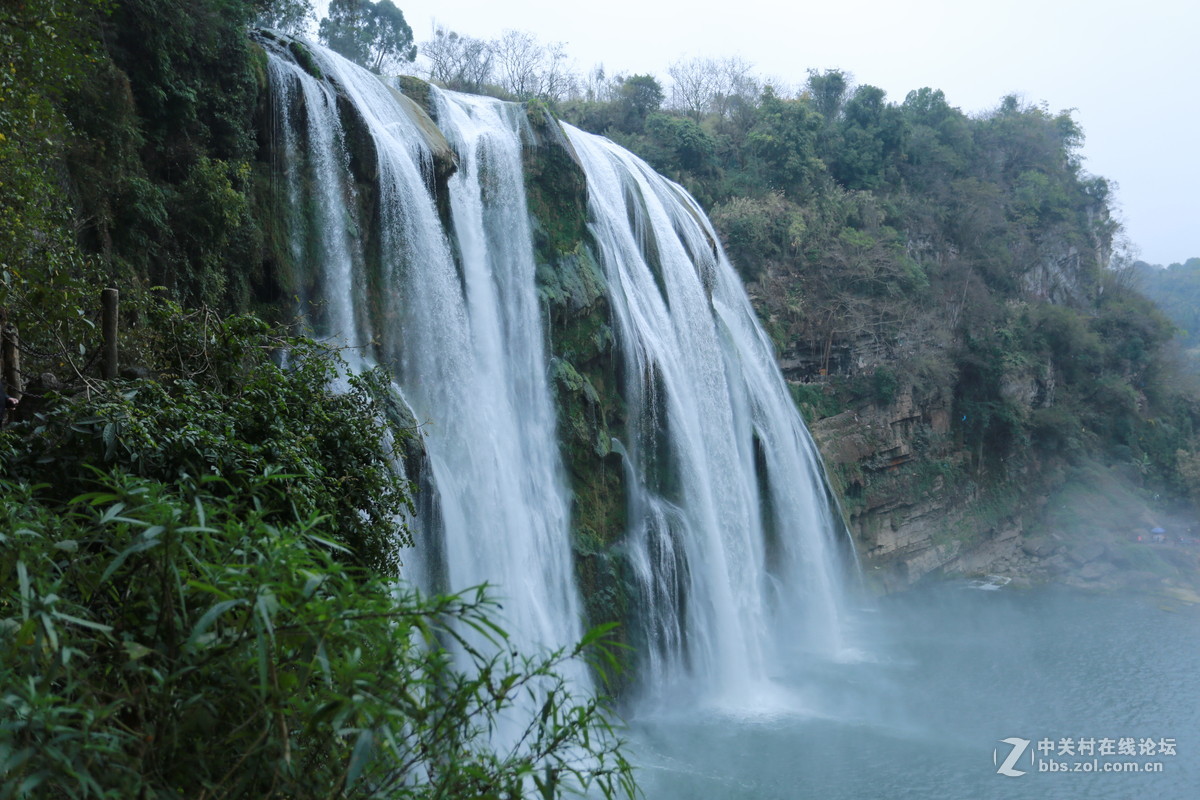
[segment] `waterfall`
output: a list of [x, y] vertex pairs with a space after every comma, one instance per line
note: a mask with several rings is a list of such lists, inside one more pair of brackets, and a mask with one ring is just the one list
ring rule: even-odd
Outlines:
[[[426, 182], [433, 154], [396, 93], [372, 74], [327, 51], [311, 48], [326, 81], [318, 80], [277, 53], [270, 56], [278, 103], [289, 108], [300, 91], [306, 118], [308, 176], [293, 178], [312, 187], [309, 224], [293, 226], [294, 252], [316, 255], [328, 334], [349, 344], [371, 343], [370, 358], [393, 368], [402, 394], [419, 422], [437, 498], [437, 524], [420, 520], [421, 533], [438, 541], [419, 541], [417, 550], [441, 553], [440, 564], [418, 556], [425, 575], [416, 577], [430, 589], [446, 592], [489, 582], [503, 607], [503, 623], [521, 649], [569, 647], [581, 634], [579, 602], [572, 575], [569, 539], [569, 503], [555, 435], [555, 417], [547, 380], [529, 219], [524, 203], [519, 121], [513, 107], [491, 99], [445, 94], [437, 97], [442, 127], [459, 161], [450, 183], [452, 230], [446, 231]], [[376, 272], [355, 271], [365, 245], [344, 234], [354, 189], [345, 135], [336, 115], [335, 87], [352, 103], [370, 137], [377, 160], [375, 187], [379, 236]]]
[[609, 286], [626, 380], [624, 392], [632, 424], [623, 446], [631, 474], [629, 545], [641, 592], [641, 614], [650, 684], [661, 688], [688, 676], [712, 697], [735, 704], [747, 703], [776, 669], [782, 655], [778, 644], [829, 653], [839, 647], [840, 576], [832, 533], [837, 529], [824, 487], [818, 455], [776, 365], [772, 349], [706, 216], [686, 192], [610, 141], [564, 125], [584, 165], [588, 180], [589, 220]]
[[[548, 378], [550, 359], [537, 292], [536, 265], [522, 171], [522, 140], [529, 135], [522, 107], [430, 88], [439, 133], [424, 130], [401, 95], [378, 78], [320, 47], [310, 47], [322, 79], [297, 66], [283, 48], [268, 43], [288, 201], [293, 258], [309, 268], [314, 324], [321, 333], [363, 350], [365, 360], [387, 364], [423, 430], [430, 487], [416, 555], [408, 560], [438, 591], [491, 583], [503, 604], [506, 625], [518, 646], [561, 647], [580, 637], [581, 605], [573, 576], [570, 507]], [[799, 652], [839, 648], [840, 569], [831, 510], [818, 456], [775, 363], [771, 347], [707, 218], [686, 192], [610, 141], [563, 126], [587, 176], [590, 246], [606, 279], [628, 423], [612, 449], [623, 457], [628, 497], [626, 532], [610, 531], [632, 574], [641, 681], [654, 690], [680, 685], [719, 702], [742, 703], [776, 674], [778, 664]], [[458, 160], [445, 197], [436, 196], [433, 136]], [[354, 137], [368, 136], [375, 162], [355, 167]], [[353, 208], [370, 208], [373, 219], [355, 220]]]
[[[352, 185], [345, 180], [346, 158], [343, 133], [336, 107], [336, 93], [327, 83], [314, 80], [294, 62], [277, 57], [270, 57], [268, 67], [274, 92], [274, 108], [282, 141], [275, 147], [282, 155], [277, 165], [285, 178], [291, 231], [289, 254], [295, 263], [319, 263], [324, 290], [320, 299], [324, 317], [318, 329], [324, 335], [336, 338], [352, 349], [359, 347], [358, 328], [354, 322], [352, 296], [361, 297], [361, 281], [356, 281], [354, 264], [361, 261], [361, 254], [347, 224], [345, 210], [352, 202]], [[310, 190], [314, 195], [312, 224], [305, 224], [296, 218], [305, 204], [304, 195]]]

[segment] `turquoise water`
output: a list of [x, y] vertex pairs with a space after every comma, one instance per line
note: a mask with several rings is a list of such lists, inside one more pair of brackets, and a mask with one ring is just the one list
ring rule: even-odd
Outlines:
[[[860, 612], [855, 637], [860, 644], [832, 663], [793, 653], [795, 669], [763, 686], [757, 709], [674, 707], [668, 699], [630, 719], [630, 737], [646, 797], [651, 800], [748, 798], [1135, 798], [1194, 800], [1200, 791], [1200, 608], [1133, 596], [1095, 595], [1056, 590], [983, 591], [962, 585], [946, 585], [879, 601], [877, 609]], [[1014, 747], [1001, 741], [1012, 738], [1030, 742], [1007, 776], [997, 773]], [[1122, 739], [1132, 739], [1136, 755], [1121, 755]], [[1146, 739], [1152, 739], [1154, 755], [1140, 755]], [[1078, 755], [1087, 740], [1092, 740], [1092, 754]], [[1062, 754], [1064, 738], [1076, 755]], [[1114, 772], [1134, 763], [1139, 772]]]

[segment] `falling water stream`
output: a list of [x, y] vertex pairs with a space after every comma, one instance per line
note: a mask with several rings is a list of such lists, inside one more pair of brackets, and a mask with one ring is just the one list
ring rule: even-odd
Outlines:
[[719, 247], [716, 234], [694, 199], [611, 141], [567, 127], [588, 178], [590, 221], [610, 291], [627, 383], [624, 392], [633, 424], [623, 445], [631, 466], [629, 550], [641, 585], [640, 624], [646, 629], [648, 673], [644, 678], [656, 695], [683, 682], [713, 702], [738, 706], [771, 701], [770, 678], [779, 671], [782, 652], [809, 649], [830, 656], [844, 646], [840, 631], [841, 571], [833, 543], [837, 527], [826, 496], [817, 452], [799, 417], [739, 279]]
[[[327, 80], [318, 80], [277, 53], [270, 61], [290, 157], [304, 141], [307, 151], [294, 165], [288, 189], [294, 199], [308, 187], [309, 221], [293, 226], [294, 253], [313, 257], [322, 293], [314, 300], [325, 321], [322, 333], [353, 346], [372, 343], [363, 360], [392, 364], [404, 398], [419, 421], [437, 498], [436, 520], [418, 520], [422, 532], [439, 539], [427, 547], [440, 554], [438, 565], [420, 556], [408, 560], [424, 567], [417, 579], [439, 590], [490, 583], [503, 606], [505, 624], [517, 645], [556, 648], [572, 644], [581, 634], [579, 603], [573, 581], [568, 536], [568, 500], [555, 434], [555, 417], [547, 382], [528, 215], [525, 207], [516, 108], [494, 100], [438, 93], [439, 117], [459, 160], [450, 184], [453, 230], [444, 229], [425, 179], [433, 160], [427, 144], [393, 89], [340, 57], [314, 47], [313, 52]], [[364, 243], [349, 235], [354, 183], [333, 87], [352, 102], [372, 140], [377, 159], [376, 201], [380, 236], [376, 266], [368, 269]], [[306, 124], [302, 135], [294, 129], [298, 91]]]

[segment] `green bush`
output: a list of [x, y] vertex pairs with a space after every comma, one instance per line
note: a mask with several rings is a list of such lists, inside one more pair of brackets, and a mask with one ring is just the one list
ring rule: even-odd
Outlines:
[[[331, 518], [339, 543], [351, 552], [356, 563], [393, 575], [399, 566], [399, 546], [409, 541], [401, 520], [409, 509], [407, 487], [394, 476], [392, 444], [412, 435], [384, 419], [374, 399], [387, 390], [381, 375], [373, 373], [348, 377], [345, 392], [330, 388], [345, 369], [335, 354], [309, 340], [285, 337], [252, 316], [221, 319], [204, 311], [186, 315], [169, 303], [155, 303], [141, 311], [145, 318], [139, 335], [130, 332], [130, 350], [145, 357], [155, 378], [92, 385], [90, 391], [54, 404], [38, 415], [36, 437], [10, 445], [5, 469], [30, 483], [49, 482], [60, 501], [85, 490], [88, 465], [116, 468], [188, 491], [214, 476], [224, 480], [213, 492], [231, 498], [272, 524], [295, 523], [323, 513]], [[260, 486], [253, 481], [272, 473], [279, 479]]]
[[[493, 604], [481, 589], [454, 596], [428, 597], [376, 575], [363, 577], [338, 562], [333, 522], [326, 516], [273, 525], [266, 511], [246, 511], [256, 497], [269, 503], [286, 478], [274, 474], [236, 476], [245, 488], [233, 493], [234, 482], [209, 475], [190, 494], [153, 480], [94, 470], [91, 491], [62, 503], [28, 483], [0, 482], [0, 798], [131, 798], [522, 797], [535, 786], [547, 797], [592, 786], [605, 796], [634, 793], [630, 772], [599, 700], [574, 698], [561, 673], [566, 662], [587, 653], [608, 656], [598, 629], [572, 650], [518, 658], [492, 619]], [[501, 745], [492, 735], [501, 724], [516, 728], [512, 743]]]
[[219, 317], [133, 297], [126, 342], [152, 377], [100, 383], [78, 373], [79, 393], [43, 400], [33, 418], [0, 432], [0, 798], [130, 798], [522, 797], [535, 790], [550, 798], [570, 791], [633, 795], [633, 780], [601, 699], [575, 696], [565, 676], [568, 662], [587, 658], [598, 674], [614, 665], [604, 628], [593, 631], [575, 648], [538, 655], [519, 655], [494, 621], [494, 605], [481, 587], [453, 596], [426, 597], [396, 580], [409, 490], [393, 469], [393, 448], [411, 434], [388, 421], [386, 378], [377, 372], [348, 377], [336, 354], [309, 340], [287, 336], [252, 317]]

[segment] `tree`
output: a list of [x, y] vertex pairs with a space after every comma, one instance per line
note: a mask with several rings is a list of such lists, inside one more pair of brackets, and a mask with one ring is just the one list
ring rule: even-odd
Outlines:
[[0, 300], [8, 306], [10, 290], [27, 283], [32, 290], [45, 285], [57, 273], [67, 274], [77, 270], [77, 254], [68, 227], [66, 194], [57, 173], [70, 126], [62, 110], [64, 95], [80, 84], [95, 49], [84, 23], [97, 14], [99, 3], [45, 1], [4, 4], [0, 9], [0, 46], [4, 65], [0, 72]]
[[622, 120], [624, 131], [637, 132], [643, 129], [648, 115], [658, 110], [664, 100], [664, 93], [658, 81], [652, 75], [634, 75], [623, 79], [618, 90], [618, 103], [622, 109]]
[[[371, 539], [352, 534], [376, 521], [391, 532], [401, 515], [385, 498], [406, 495], [408, 487], [391, 466], [401, 436], [383, 402], [387, 378], [361, 375], [347, 393], [331, 391], [329, 380], [346, 369], [330, 352], [247, 317], [226, 320], [150, 302], [144, 324], [124, 332], [157, 378], [93, 385], [46, 408], [36, 436], [11, 426], [0, 435], [0, 798], [202, 797], [217, 798], [410, 798], [488, 797], [635, 796], [633, 780], [603, 699], [582, 696], [564, 676], [583, 658], [602, 671], [615, 665], [601, 627], [571, 649], [519, 655], [495, 621], [497, 605], [479, 588], [456, 595], [427, 597], [397, 581], [393, 565], [370, 558]], [[284, 367], [272, 360], [277, 347], [290, 354]], [[398, 544], [390, 535], [383, 544], [394, 560]], [[510, 741], [492, 733], [503, 725], [515, 733]]]
[[822, 126], [822, 117], [813, 111], [809, 103], [803, 100], [780, 99], [769, 85], [761, 97], [758, 118], [748, 137], [749, 152], [761, 167], [764, 175], [771, 188], [782, 191], [792, 200], [800, 197], [817, 183], [827, 169], [817, 154], [817, 138]]
[[716, 73], [710, 111], [722, 120], [728, 120], [747, 104], [753, 104], [760, 93], [760, 83], [753, 74], [753, 65], [744, 59], [735, 56], [714, 61]]
[[368, 0], [331, 0], [327, 17], [320, 22], [319, 33], [322, 42], [341, 55], [378, 74], [387, 69], [393, 69], [403, 62], [413, 62], [418, 51], [413, 41], [413, 34], [401, 11], [389, 0], [373, 3]]
[[257, 15], [256, 24], [290, 33], [301, 33], [313, 15], [313, 8], [311, 0], [254, 0], [254, 4]]
[[841, 70], [827, 70], [822, 73], [815, 70], [809, 70], [806, 86], [806, 93], [810, 96], [814, 109], [823, 115], [827, 125], [832, 124], [839, 115], [848, 95], [851, 78]]
[[698, 121], [709, 108], [715, 91], [717, 78], [715, 64], [712, 59], [695, 58], [687, 61], [677, 61], [668, 67], [668, 73], [672, 80], [672, 106]]
[[754, 123], [757, 100], [761, 90], [760, 82], [753, 74], [753, 65], [739, 56], [720, 59], [705, 58], [674, 62], [667, 70], [673, 81], [671, 92], [671, 106], [699, 122], [705, 115], [712, 115], [716, 132], [741, 146], [744, 142], [745, 135]]
[[663, 160], [655, 164], [656, 168], [672, 172], [680, 169], [701, 173], [710, 168], [715, 149], [712, 137], [697, 123], [689, 118], [662, 114], [652, 114], [646, 121], [645, 127], [647, 135], [663, 145], [665, 150]]
[[491, 43], [497, 79], [501, 88], [520, 100], [536, 98], [554, 102], [564, 99], [575, 90], [576, 78], [567, 67], [568, 58], [564, 44], [560, 42], [544, 44], [526, 31], [507, 30], [501, 38]]
[[536, 95], [542, 50], [535, 37], [524, 31], [509, 30], [494, 44], [498, 79], [502, 87], [522, 100]]
[[494, 52], [490, 42], [462, 35], [438, 25], [433, 39], [421, 45], [421, 51], [429, 60], [429, 79], [449, 88], [464, 91], [479, 92], [491, 78], [493, 70]]
[[896, 107], [885, 102], [885, 92], [877, 87], [864, 85], [857, 88], [843, 105], [841, 117], [835, 125], [837, 135], [826, 139], [825, 145], [835, 144], [837, 146], [822, 153], [834, 177], [843, 185], [852, 189], [877, 189], [885, 183], [886, 170], [897, 160], [906, 137], [904, 117]]
[[542, 69], [538, 91], [538, 96], [544, 100], [556, 103], [577, 94], [577, 78], [568, 66], [568, 57], [564, 43], [557, 42], [546, 45], [542, 60]]
[[927, 190], [943, 184], [966, 167], [972, 154], [973, 142], [968, 119], [959, 109], [949, 105], [942, 91], [924, 87], [908, 93], [901, 108], [909, 133], [904, 149], [906, 178], [913, 184]]
[[[222, 497], [218, 481], [191, 495], [179, 495], [160, 483], [96, 469], [91, 492], [63, 504], [46, 501], [35, 488], [0, 479], [0, 516], [6, 531], [20, 531], [0, 552], [0, 675], [5, 695], [0, 712], [0, 795], [31, 800], [104, 797], [338, 798], [559, 797], [576, 794], [608, 798], [636, 796], [631, 772], [603, 701], [579, 696], [562, 676], [573, 659], [607, 657], [600, 628], [571, 650], [521, 657], [496, 624], [496, 604], [479, 591], [430, 598], [392, 581], [357, 575], [329, 555], [333, 525], [319, 519], [274, 526], [241, 505], [252, 496]], [[521, 740], [509, 747], [490, 734], [503, 723], [517, 727]], [[462, 632], [478, 630], [491, 642], [491, 655]], [[259, 475], [260, 487], [283, 478]]]

